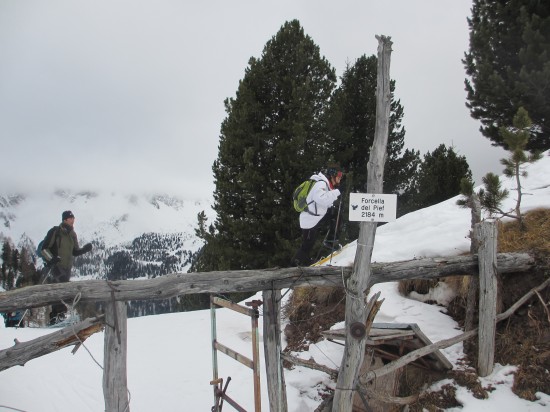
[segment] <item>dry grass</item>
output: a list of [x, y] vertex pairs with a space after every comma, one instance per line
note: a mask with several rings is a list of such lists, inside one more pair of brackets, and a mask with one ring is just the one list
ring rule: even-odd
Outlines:
[[517, 222], [500, 223], [498, 229], [498, 251], [502, 253], [511, 252], [529, 252], [534, 253], [542, 258], [550, 256], [550, 209], [536, 209], [526, 214], [525, 219], [526, 231], [519, 231]]
[[294, 289], [288, 303], [283, 309], [284, 316], [289, 320], [289, 324], [285, 329], [285, 335], [287, 339], [287, 346], [285, 351], [307, 350], [310, 343], [315, 343], [322, 339], [321, 332], [327, 330], [336, 323], [344, 320], [345, 303], [344, 292], [342, 288], [330, 287], [301, 287]]
[[427, 294], [431, 288], [435, 287], [438, 284], [439, 280], [435, 279], [413, 279], [409, 280], [405, 280], [399, 281], [398, 286], [398, 291], [402, 296], [407, 296], [413, 291], [414, 291], [420, 294]]

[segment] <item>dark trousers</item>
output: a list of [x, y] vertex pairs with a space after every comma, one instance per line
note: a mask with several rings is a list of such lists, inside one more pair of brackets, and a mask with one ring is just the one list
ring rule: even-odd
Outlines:
[[319, 230], [326, 229], [326, 223], [329, 222], [331, 217], [328, 212], [313, 228], [307, 229], [302, 229], [302, 242], [300, 247], [292, 259], [291, 266], [308, 266], [312, 264], [311, 252], [315, 244]]
[[[63, 268], [55, 265], [50, 269], [50, 273], [47, 279], [46, 283], [50, 284], [59, 283], [64, 283], [69, 281], [71, 274], [71, 269]], [[62, 303], [57, 304], [52, 304], [49, 318], [50, 320], [50, 326], [60, 321], [65, 317], [67, 310], [66, 306]]]
[[318, 230], [316, 225], [316, 227], [309, 229], [302, 229], [302, 242], [300, 247], [296, 253], [292, 261], [293, 265], [298, 266], [308, 266], [312, 263], [311, 260], [310, 255], [316, 239]]

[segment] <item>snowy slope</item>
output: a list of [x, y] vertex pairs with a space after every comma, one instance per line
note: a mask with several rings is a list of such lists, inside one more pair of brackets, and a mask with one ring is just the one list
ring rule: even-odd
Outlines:
[[[210, 315], [208, 310], [128, 319], [128, 383], [130, 394], [130, 409], [134, 412], [165, 411], [207, 411], [213, 404], [212, 389], [209, 383], [212, 376], [211, 367]], [[102, 389], [102, 370], [82, 347], [74, 356], [70, 348], [32, 361], [23, 367], [16, 367], [0, 372], [0, 411], [15, 408], [29, 412], [49, 412], [96, 411], [104, 409]], [[373, 259], [380, 262], [426, 256], [444, 256], [462, 253], [468, 250], [469, 212], [455, 205], [455, 198], [429, 208], [412, 213], [378, 229]], [[381, 291], [384, 300], [375, 322], [416, 322], [432, 342], [462, 333], [455, 321], [446, 315], [442, 307], [430, 305], [400, 296], [395, 282], [375, 285], [371, 293]], [[464, 406], [451, 411], [476, 412], [498, 411], [511, 412], [526, 411], [541, 412], [550, 410], [550, 394], [538, 393], [538, 401], [532, 402], [517, 398], [512, 391], [514, 365], [496, 365], [494, 372], [480, 381], [483, 387], [492, 386], [488, 399], [477, 399], [465, 389], [458, 387], [457, 396]], [[334, 388], [334, 383], [322, 372], [297, 367], [292, 370], [285, 370], [289, 412], [313, 411], [321, 401], [319, 393], [325, 386]], [[217, 335], [220, 342], [247, 356], [251, 356], [250, 321], [245, 316], [220, 308], [217, 312]], [[522, 210], [550, 206], [550, 159], [547, 152], [542, 160], [528, 168], [529, 177], [523, 180], [525, 194]], [[252, 372], [234, 360], [220, 354], [219, 376], [233, 378], [227, 393], [247, 410], [253, 411]], [[305, 359], [311, 358], [332, 368], [339, 368], [343, 348], [327, 340], [311, 346], [309, 351], [295, 354]], [[49, 332], [45, 329], [17, 329], [0, 327], [0, 349], [11, 347], [14, 339], [26, 341]], [[86, 346], [97, 361], [103, 364], [103, 334], [96, 334], [86, 341]], [[457, 344], [443, 351], [456, 368], [461, 368], [462, 344]], [[355, 248], [352, 243], [332, 264], [350, 264], [353, 260]], [[265, 411], [268, 405], [264, 371], [262, 366], [262, 406]], [[506, 181], [505, 186], [511, 190], [515, 187], [512, 181]], [[509, 207], [515, 203], [512, 193], [507, 203]], [[449, 379], [438, 384], [453, 383]], [[263, 357], [263, 344], [259, 345]]]

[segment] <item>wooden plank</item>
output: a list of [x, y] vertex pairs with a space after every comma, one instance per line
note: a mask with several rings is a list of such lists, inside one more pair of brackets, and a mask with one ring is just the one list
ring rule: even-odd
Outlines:
[[413, 337], [414, 337], [414, 333], [411, 331], [408, 331], [404, 332], [398, 332], [394, 333], [384, 334], [373, 336], [374, 335], [369, 335], [369, 339], [375, 342], [381, 340], [402, 339], [409, 339]]
[[[373, 324], [369, 332], [369, 336], [378, 336], [386, 334], [396, 334], [400, 333], [407, 334], [413, 334], [413, 332], [410, 324], [396, 324], [399, 326], [395, 328], [386, 327], [382, 328], [378, 326], [380, 324]], [[342, 328], [338, 329], [333, 329], [321, 332], [325, 333], [345, 335], [345, 329]]]
[[237, 304], [217, 297], [212, 297], [212, 303], [213, 303], [218, 306], [226, 308], [245, 315], [253, 317], [256, 316], [256, 311], [254, 310]]
[[413, 331], [411, 330], [388, 329], [371, 329], [371, 330], [368, 337], [373, 338], [391, 336], [407, 336], [414, 335]]
[[376, 329], [410, 329], [411, 325], [410, 324], [402, 323], [373, 323], [373, 328]]
[[[373, 328], [367, 340], [366, 344], [370, 346], [377, 346], [383, 344], [398, 344], [395, 342], [390, 342], [390, 340], [404, 340], [408, 342], [412, 342], [413, 337], [417, 339], [417, 343], [411, 347], [418, 348], [432, 344], [428, 337], [423, 333], [417, 324], [395, 324], [396, 329], [390, 329], [391, 323], [377, 324], [373, 324]], [[440, 351], [438, 349], [429, 355], [433, 357], [437, 364], [439, 369], [444, 370], [452, 369], [452, 365]], [[338, 329], [336, 330], [323, 331], [322, 335], [328, 338], [341, 341], [345, 339], [345, 329]], [[376, 336], [371, 335], [376, 334]]]
[[[414, 336], [414, 332], [411, 330], [406, 331], [398, 330], [386, 330], [382, 331], [378, 330], [371, 330], [368, 337], [368, 341], [374, 342], [380, 340], [394, 339], [405, 338], [410, 338]], [[328, 338], [339, 340], [345, 340], [345, 330], [341, 329], [336, 331], [325, 331], [321, 332], [322, 335]]]
[[215, 348], [216, 349], [234, 359], [253, 370], [254, 367], [254, 362], [250, 359], [243, 355], [242, 355], [226, 346], [214, 340], [213, 344]]
[[88, 318], [80, 323], [74, 324], [27, 342], [21, 342], [16, 340], [14, 346], [0, 351], [0, 372], [17, 365], [24, 366], [28, 361], [51, 353], [72, 345], [76, 348], [92, 334], [103, 330], [104, 321], [103, 316], [95, 318]]
[[[452, 365], [443, 354], [439, 349], [431, 353], [437, 360], [441, 364], [442, 369], [447, 370], [452, 369]], [[421, 330], [417, 324], [411, 324], [411, 327], [415, 334], [422, 342], [426, 346], [433, 344], [430, 340]]]

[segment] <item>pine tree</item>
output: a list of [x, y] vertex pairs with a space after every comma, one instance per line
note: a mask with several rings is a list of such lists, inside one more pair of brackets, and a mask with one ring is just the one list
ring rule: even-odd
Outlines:
[[9, 281], [9, 275], [11, 268], [12, 246], [8, 240], [4, 240], [2, 248], [2, 255], [1, 278], [1, 284], [2, 288], [6, 290], [11, 290], [12, 286]]
[[473, 117], [482, 123], [481, 132], [496, 145], [508, 148], [500, 132], [500, 127], [510, 125], [518, 107], [523, 106], [530, 113], [534, 127], [530, 130], [531, 136], [526, 150], [545, 150], [550, 148], [550, 45], [550, 2], [541, 0], [513, 0], [507, 1], [473, 0], [472, 16], [468, 21], [470, 29], [470, 48], [463, 61], [469, 78], [465, 81], [469, 108]]
[[415, 176], [413, 185], [415, 193], [410, 197], [410, 203], [406, 206], [410, 211], [415, 210], [433, 205], [455, 196], [461, 193], [461, 181], [465, 178], [471, 181], [472, 175], [469, 166], [464, 156], [458, 156], [452, 147], [448, 148], [443, 143], [432, 152], [427, 152], [419, 168], [418, 172]]
[[34, 263], [32, 254], [27, 248], [23, 246], [19, 257], [19, 263], [18, 270], [20, 274], [16, 282], [16, 288], [34, 285], [38, 284], [40, 279], [40, 274], [36, 267]]
[[[331, 104], [327, 122], [329, 133], [330, 147], [334, 154], [334, 159], [346, 170], [346, 189], [350, 192], [364, 192], [367, 179], [367, 165], [375, 135], [376, 111], [377, 57], [373, 55], [369, 57], [362, 55], [352, 66], [348, 65], [341, 79], [341, 84], [334, 93]], [[405, 196], [411, 180], [420, 162], [419, 152], [407, 149], [403, 154], [405, 130], [401, 123], [404, 112], [399, 100], [394, 100], [395, 81], [390, 81], [390, 89], [392, 94], [386, 164], [384, 174], [384, 193], [393, 193]], [[346, 240], [355, 239], [358, 234], [358, 226], [353, 226], [348, 229]], [[347, 216], [347, 208], [344, 215]]]
[[225, 99], [227, 116], [222, 123], [218, 157], [213, 166], [215, 186], [214, 205], [217, 217], [214, 223], [215, 232], [204, 247], [198, 263], [203, 268], [213, 270], [251, 269], [288, 264], [296, 246], [294, 240], [300, 236], [296, 213], [291, 208], [291, 197], [294, 189], [304, 178], [320, 168], [326, 160], [326, 134], [323, 117], [336, 82], [335, 72], [325, 58], [321, 58], [318, 46], [307, 36], [297, 19], [284, 24], [277, 34], [264, 47], [261, 58], [251, 58], [244, 77], [240, 82], [235, 98]]
[[20, 269], [20, 253], [18, 249], [14, 248], [12, 253], [11, 264], [11, 273], [9, 276], [10, 281], [12, 285], [12, 288], [16, 288], [17, 282], [20, 277], [21, 274]]
[[509, 191], [503, 188], [499, 176], [493, 173], [487, 173], [482, 179], [484, 186], [478, 193], [482, 208], [486, 209], [491, 215], [498, 213], [504, 213], [501, 209], [502, 201], [508, 197]]
[[529, 155], [525, 151], [530, 139], [530, 131], [532, 126], [532, 122], [526, 110], [520, 106], [513, 120], [513, 129], [501, 127], [500, 130], [503, 140], [511, 153], [509, 157], [500, 161], [505, 167], [504, 171], [505, 176], [516, 179], [516, 191], [517, 195], [516, 199], [515, 214], [518, 217], [521, 230], [525, 229], [523, 218], [520, 210], [522, 195], [521, 177], [527, 177], [527, 172], [523, 169], [523, 165], [536, 162], [543, 156], [537, 151]]
[[198, 251], [192, 262], [189, 272], [201, 272], [211, 270], [212, 267], [219, 267], [217, 262], [219, 257], [215, 251], [219, 248], [216, 243], [217, 239], [215, 235], [215, 230], [212, 224], [207, 228], [207, 218], [205, 212], [201, 211], [197, 216], [198, 220], [198, 226], [195, 230], [196, 236], [204, 241], [205, 246]]
[[488, 173], [483, 179], [485, 187], [481, 189], [479, 195], [482, 207], [492, 214], [498, 213], [504, 216], [517, 219], [519, 223], [520, 230], [526, 229], [521, 211], [522, 190], [521, 177], [527, 177], [527, 173], [523, 166], [528, 163], [533, 163], [539, 160], [542, 156], [539, 151], [529, 154], [524, 151], [529, 142], [532, 123], [528, 113], [523, 107], [520, 107], [513, 119], [513, 127], [501, 127], [500, 130], [503, 140], [506, 144], [510, 153], [508, 158], [501, 159], [501, 163], [505, 166], [504, 174], [507, 178], [516, 178], [516, 204], [513, 212], [507, 212], [502, 210], [501, 205], [503, 200], [507, 198], [509, 194], [508, 190], [501, 188], [500, 178], [492, 173]]

